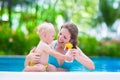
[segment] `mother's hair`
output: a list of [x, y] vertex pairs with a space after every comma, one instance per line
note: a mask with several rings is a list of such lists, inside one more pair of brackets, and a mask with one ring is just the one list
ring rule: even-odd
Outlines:
[[75, 49], [78, 42], [78, 30], [77, 26], [73, 23], [69, 22], [67, 22], [62, 25], [60, 31], [62, 28], [66, 28], [69, 32], [71, 34], [71, 38], [70, 41], [73, 45], [73, 49], [74, 47]]

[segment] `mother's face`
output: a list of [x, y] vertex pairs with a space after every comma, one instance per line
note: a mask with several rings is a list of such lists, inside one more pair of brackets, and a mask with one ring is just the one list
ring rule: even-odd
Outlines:
[[58, 43], [63, 44], [68, 43], [69, 42], [71, 38], [71, 34], [69, 32], [66, 28], [62, 28], [59, 32], [58, 37]]

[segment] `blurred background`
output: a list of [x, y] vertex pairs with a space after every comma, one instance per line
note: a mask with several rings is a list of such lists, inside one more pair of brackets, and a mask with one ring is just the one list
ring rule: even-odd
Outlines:
[[[20, 72], [24, 69], [24, 65], [25, 57], [33, 47], [35, 47], [38, 43], [40, 39], [36, 33], [36, 27], [41, 23], [45, 21], [52, 22], [55, 26], [56, 32], [55, 39], [57, 39], [57, 34], [61, 26], [64, 22], [72, 22], [76, 24], [79, 30], [78, 41], [79, 41], [78, 45], [86, 55], [90, 57], [93, 61], [95, 65], [95, 70], [93, 70], [94, 72], [98, 71], [103, 72], [103, 71], [108, 72], [120, 72], [120, 0], [0, 0], [0, 71], [20, 71]], [[76, 63], [75, 67], [68, 71], [78, 71], [83, 72], [90, 71], [82, 65]]]
[[56, 37], [61, 25], [65, 22], [71, 21], [77, 25], [79, 29], [79, 36], [78, 41], [79, 41], [78, 45], [86, 55], [90, 56], [99, 57], [103, 56], [112, 57], [120, 57], [120, 0], [0, 0], [0, 54], [1, 56], [6, 55], [27, 55], [32, 48], [38, 44], [39, 40], [39, 38], [35, 30], [38, 24], [43, 23], [41, 22], [47, 21], [51, 22], [55, 25], [56, 31], [57, 32], [55, 38], [55, 39], [58, 37]]

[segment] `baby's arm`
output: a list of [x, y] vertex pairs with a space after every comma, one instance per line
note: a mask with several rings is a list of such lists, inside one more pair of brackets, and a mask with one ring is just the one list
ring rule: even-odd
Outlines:
[[50, 54], [51, 55], [59, 59], [68, 60], [66, 61], [71, 61], [72, 59], [72, 57], [67, 55], [67, 56], [60, 53], [51, 49]]
[[52, 49], [51, 49], [49, 45], [47, 45], [43, 48], [45, 52], [46, 53], [47, 53], [59, 59], [68, 60], [66, 61], [71, 61], [72, 60], [72, 56], [68, 55], [70, 56], [67, 55], [67, 56], [60, 53]]

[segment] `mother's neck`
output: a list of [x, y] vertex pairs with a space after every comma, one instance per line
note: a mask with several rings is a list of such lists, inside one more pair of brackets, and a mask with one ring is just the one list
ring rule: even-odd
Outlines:
[[63, 49], [64, 51], [64, 45], [57, 42], [57, 48], [62, 50]]
[[56, 50], [62, 54], [65, 54], [66, 52], [66, 50], [64, 50], [64, 46], [58, 43], [56, 47]]

